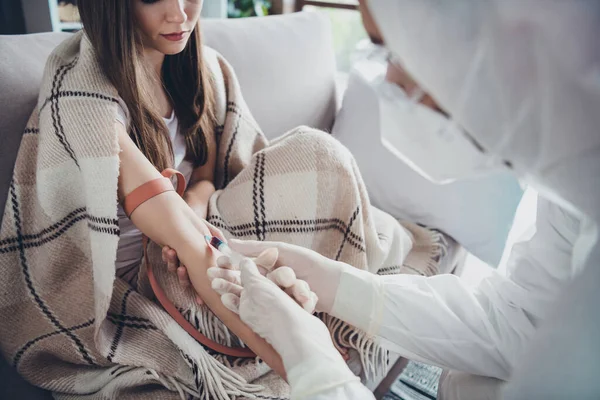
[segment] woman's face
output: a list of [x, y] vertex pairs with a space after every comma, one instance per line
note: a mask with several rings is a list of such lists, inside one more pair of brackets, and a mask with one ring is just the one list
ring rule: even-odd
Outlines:
[[166, 55], [172, 55], [183, 51], [189, 39], [191, 34], [197, 25], [202, 7], [203, 0], [130, 0], [132, 3], [137, 27], [142, 34], [144, 47], [147, 49], [152, 49]]

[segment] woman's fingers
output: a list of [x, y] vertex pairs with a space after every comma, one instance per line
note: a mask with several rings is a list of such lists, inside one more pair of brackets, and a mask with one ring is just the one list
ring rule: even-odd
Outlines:
[[[163, 246], [161, 256], [162, 254], [162, 261], [166, 263], [168, 263], [168, 252], [172, 249], [168, 246]], [[169, 268], [169, 272], [173, 272], [175, 271], [171, 271], [170, 266]]]
[[176, 269], [180, 285], [185, 288], [189, 287], [191, 285], [187, 269], [185, 266], [181, 266]]
[[180, 265], [179, 260], [175, 251], [176, 250], [170, 249], [167, 254], [168, 268], [170, 267], [173, 270], [179, 267]]
[[162, 261], [165, 262], [166, 262], [166, 256], [167, 252], [170, 248], [167, 246], [163, 246], [162, 249], [162, 254], [161, 252], [162, 257]]
[[179, 261], [176, 253], [173, 249], [168, 246], [164, 246], [162, 249], [162, 260], [167, 263], [167, 267], [169, 272], [175, 272], [175, 271], [179, 265]]

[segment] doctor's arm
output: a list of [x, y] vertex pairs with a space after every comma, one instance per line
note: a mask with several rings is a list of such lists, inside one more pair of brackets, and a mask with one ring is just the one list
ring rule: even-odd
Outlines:
[[476, 286], [467, 285], [459, 277], [452, 275], [441, 275], [430, 277], [407, 275], [378, 276], [326, 258], [310, 250], [288, 244], [231, 240], [229, 244], [236, 251], [249, 256], [256, 255], [267, 248], [276, 247], [279, 251], [278, 265], [289, 266], [295, 271], [297, 278], [306, 281], [319, 298], [317, 308], [345, 321], [372, 335], [380, 337], [385, 346], [405, 357], [447, 368], [506, 380], [510, 376], [515, 361], [523, 352], [539, 323], [551, 307], [561, 289], [573, 276], [572, 250], [579, 231], [579, 221], [548, 201], [539, 198], [535, 236], [530, 240], [513, 246], [506, 276], [495, 273]]
[[402, 275], [377, 277], [360, 271], [348, 269], [342, 273], [332, 314], [388, 341], [389, 348], [408, 358], [462, 371], [506, 380], [510, 377], [515, 361], [523, 352], [538, 324], [552, 306], [561, 289], [572, 277], [572, 251], [579, 229], [579, 221], [549, 202], [539, 198], [536, 232], [530, 241], [514, 244], [508, 263], [507, 277], [496, 273], [475, 286], [469, 286], [455, 275], [440, 275], [433, 277]]
[[[239, 317], [224, 307], [218, 294], [211, 289], [206, 270], [214, 264], [213, 255], [203, 237], [211, 234], [204, 222], [175, 191], [169, 191], [149, 199], [134, 210], [130, 217], [133, 223], [147, 236], [153, 241], [161, 245], [167, 245], [176, 251], [178, 256], [187, 267], [190, 280], [195, 289], [209, 308], [241, 339], [270, 366], [281, 375], [285, 376], [281, 360], [273, 348], [240, 321]], [[121, 202], [129, 194], [144, 183], [162, 177], [155, 168], [139, 150], [129, 137], [122, 124], [116, 123], [120, 153], [119, 198]]]

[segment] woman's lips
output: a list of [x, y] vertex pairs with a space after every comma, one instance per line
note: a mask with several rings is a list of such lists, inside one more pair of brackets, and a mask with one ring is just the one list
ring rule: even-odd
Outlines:
[[162, 36], [168, 40], [176, 42], [176, 41], [180, 41], [183, 40], [187, 32], [177, 32], [179, 33], [164, 34], [160, 35]]

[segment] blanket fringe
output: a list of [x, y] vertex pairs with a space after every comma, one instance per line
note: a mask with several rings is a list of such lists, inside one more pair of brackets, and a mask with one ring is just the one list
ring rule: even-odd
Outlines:
[[262, 391], [264, 387], [260, 385], [249, 384], [243, 378], [226, 366], [216, 360], [205, 352], [199, 352], [195, 358], [183, 353], [184, 358], [192, 370], [199, 393], [197, 397], [203, 400], [230, 400], [232, 396], [244, 396], [252, 399], [256, 398], [255, 393]]
[[[246, 345], [235, 335], [230, 331], [222, 321], [205, 306], [192, 305], [187, 309], [179, 309], [181, 315], [209, 339], [221, 344], [229, 347], [246, 348]], [[239, 358], [217, 353], [211, 353], [211, 356], [216, 360], [229, 368], [240, 367], [250, 363], [259, 363], [263, 361], [258, 356], [254, 358]]]
[[178, 391], [179, 395], [182, 400], [187, 400], [186, 394], [193, 397], [199, 397], [200, 395], [199, 391], [186, 385], [185, 383], [181, 382], [176, 378], [171, 376], [165, 376], [159, 373], [152, 369], [148, 369], [147, 372], [152, 376], [166, 388], [171, 391]]
[[[412, 274], [416, 273], [426, 276], [432, 276], [439, 273], [439, 268], [440, 260], [447, 255], [448, 248], [448, 243], [445, 235], [438, 231], [430, 229], [411, 223], [405, 222], [401, 222], [402, 226], [413, 236], [413, 247], [404, 261], [398, 273], [407, 273]], [[391, 273], [387, 271], [385, 274]]]
[[179, 310], [183, 316], [185, 318], [197, 329], [209, 339], [226, 346], [231, 347], [246, 347], [238, 337], [231, 333], [224, 323], [213, 314], [208, 307], [204, 306], [191, 305], [189, 308]]
[[439, 264], [441, 259], [447, 256], [448, 252], [448, 242], [445, 235], [439, 231], [433, 230], [429, 230], [432, 239], [431, 250], [432, 257], [427, 260], [426, 266], [426, 270], [427, 276], [431, 276], [435, 275], [439, 273]]
[[369, 379], [387, 374], [389, 366], [389, 353], [372, 337], [339, 319], [324, 313], [320, 313], [319, 317], [325, 324], [331, 333], [334, 344], [339, 351], [343, 351], [349, 349], [354, 349], [358, 352], [365, 376]]

